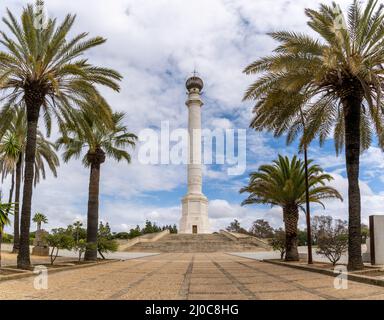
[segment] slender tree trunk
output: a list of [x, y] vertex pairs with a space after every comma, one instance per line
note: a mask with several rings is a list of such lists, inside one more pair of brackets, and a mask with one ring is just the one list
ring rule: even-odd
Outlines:
[[20, 232], [20, 244], [17, 262], [18, 268], [28, 270], [31, 265], [30, 258], [29, 237], [31, 221], [31, 212], [33, 188], [34, 170], [34, 166], [36, 154], [36, 140], [39, 114], [40, 108], [44, 100], [44, 95], [38, 94], [34, 90], [26, 91], [24, 99], [27, 107], [27, 138], [25, 154], [25, 169], [24, 178], [23, 199], [21, 215]]
[[362, 253], [361, 248], [361, 201], [359, 183], [359, 171], [360, 149], [360, 139], [361, 109], [362, 99], [357, 92], [356, 94], [347, 97], [342, 101], [344, 109], [345, 135], [345, 147], [346, 165], [348, 181], [348, 195], [349, 217], [349, 231], [348, 262], [348, 270], [359, 270], [363, 269]]
[[[310, 206], [309, 189], [309, 183], [308, 162], [308, 145], [305, 141], [304, 150], [305, 174], [305, 182], [306, 204], [306, 216], [307, 232], [307, 236], [308, 258], [308, 264], [313, 264], [312, 249], [312, 245], [311, 224]], [[306, 127], [304, 115], [301, 108], [300, 109], [300, 113], [303, 129], [303, 131], [304, 137], [306, 132]]]
[[[8, 203], [12, 203], [13, 194], [15, 185], [15, 171], [12, 172], [11, 181], [11, 185], [9, 194], [9, 198]], [[10, 207], [7, 211], [7, 213], [8, 215], [10, 211]]]
[[104, 261], [106, 259], [102, 252], [100, 251], [98, 251], [98, 252]]
[[18, 161], [16, 165], [16, 183], [15, 196], [14, 217], [14, 238], [13, 249], [13, 253], [18, 253], [19, 249], [20, 235], [20, 218], [19, 214], [20, 214], [19, 210], [20, 206], [20, 195], [22, 167], [22, 154], [21, 152]]
[[95, 154], [88, 154], [88, 158], [91, 165], [89, 185], [88, 213], [87, 216], [87, 241], [88, 245], [85, 253], [84, 260], [89, 261], [97, 261], [97, 240], [99, 217], [99, 193], [100, 173], [100, 169], [101, 163], [105, 162], [105, 155], [102, 150], [98, 150]]
[[313, 264], [312, 249], [312, 243], [311, 226], [310, 209], [309, 188], [309, 182], [308, 163], [308, 159], [307, 146], [305, 146], [304, 149], [305, 172], [305, 178], [306, 198], [306, 214], [307, 234], [308, 258], [308, 264]]
[[285, 261], [299, 261], [298, 244], [298, 240], [297, 233], [299, 214], [297, 205], [293, 204], [291, 205], [287, 205], [283, 207], [284, 221], [285, 225], [286, 241], [286, 250]]

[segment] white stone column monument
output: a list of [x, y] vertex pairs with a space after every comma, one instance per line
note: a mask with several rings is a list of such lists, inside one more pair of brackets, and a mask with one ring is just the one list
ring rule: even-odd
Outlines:
[[179, 233], [186, 234], [202, 234], [211, 233], [210, 230], [208, 215], [208, 199], [202, 192], [202, 176], [201, 145], [202, 141], [201, 128], [201, 110], [203, 103], [201, 96], [201, 92], [204, 86], [203, 81], [197, 76], [190, 77], [186, 84], [188, 92], [188, 99], [186, 103], [189, 113], [189, 135], [190, 139], [189, 148], [188, 181], [188, 190], [187, 194], [182, 200], [182, 217], [180, 221]]

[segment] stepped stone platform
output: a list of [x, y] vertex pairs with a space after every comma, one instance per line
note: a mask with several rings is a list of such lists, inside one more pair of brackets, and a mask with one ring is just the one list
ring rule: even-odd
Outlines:
[[245, 238], [233, 239], [221, 233], [219, 234], [167, 234], [157, 241], [151, 242], [140, 242], [125, 249], [126, 252], [148, 252], [171, 253], [195, 253], [218, 252], [239, 252], [262, 251], [267, 250], [258, 244], [256, 238], [251, 237]]

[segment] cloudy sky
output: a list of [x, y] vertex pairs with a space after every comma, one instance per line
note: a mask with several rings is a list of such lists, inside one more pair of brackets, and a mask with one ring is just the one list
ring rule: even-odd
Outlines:
[[[304, 11], [309, 1], [263, 0], [196, 0], [187, 2], [183, 0], [47, 0], [48, 16], [62, 19], [66, 13], [77, 13], [77, 18], [72, 34], [87, 31], [93, 36], [100, 35], [109, 39], [106, 44], [89, 52], [90, 62], [119, 70], [124, 76], [121, 93], [117, 94], [105, 90], [105, 95], [115, 110], [122, 110], [127, 113], [126, 122], [131, 132], [137, 133], [146, 128], [158, 129], [163, 121], [169, 121], [171, 128], [186, 128], [187, 117], [185, 81], [196, 68], [205, 82], [203, 116], [203, 127], [211, 129], [219, 128], [248, 129], [253, 103], [242, 103], [243, 92], [254, 79], [241, 73], [245, 66], [260, 57], [270, 53], [277, 44], [265, 34], [271, 31], [286, 30], [309, 32]], [[161, 224], [178, 223], [181, 213], [180, 199], [186, 192], [186, 168], [182, 165], [143, 165], [138, 162], [136, 149], [131, 165], [109, 161], [102, 166], [100, 218], [110, 223], [114, 231], [125, 231], [149, 219]], [[282, 224], [280, 209], [260, 206], [243, 208], [239, 205], [244, 197], [238, 194], [238, 190], [246, 183], [248, 174], [261, 164], [271, 162], [278, 154], [291, 155], [296, 152], [296, 146], [286, 147], [284, 138], [277, 140], [266, 133], [257, 133], [247, 129], [247, 171], [242, 176], [228, 176], [225, 166], [205, 166], [204, 191], [210, 200], [209, 213], [214, 231], [226, 226], [236, 217], [247, 229], [253, 220], [263, 218], [269, 220], [275, 228]], [[58, 180], [50, 177], [38, 185], [34, 193], [33, 210], [45, 213], [49, 219], [48, 228], [70, 224], [76, 219], [85, 219], [87, 203], [88, 171], [75, 159], [68, 164], [61, 163]], [[375, 143], [362, 157], [361, 187], [362, 197], [362, 212], [364, 221], [371, 214], [383, 212], [384, 194], [384, 161], [382, 153]], [[332, 184], [340, 190], [346, 199], [347, 184], [343, 157], [336, 158], [333, 147], [333, 141], [329, 140], [322, 149], [314, 142], [309, 155], [336, 178]], [[326, 210], [313, 206], [314, 214], [327, 214], [346, 219], [347, 209], [346, 203], [328, 201]], [[28, 1], [1, 0], [0, 14], [4, 17], [7, 6], [17, 15]], [[8, 195], [8, 181], [2, 187], [4, 195]], [[339, 1], [343, 9], [352, 1]], [[311, 1], [310, 7], [318, 7], [318, 1]], [[5, 24], [0, 23], [0, 30], [6, 30]]]

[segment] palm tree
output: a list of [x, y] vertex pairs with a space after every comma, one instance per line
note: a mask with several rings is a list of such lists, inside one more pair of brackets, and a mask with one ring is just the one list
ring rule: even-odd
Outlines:
[[384, 40], [384, 21], [383, 6], [378, 6], [376, 0], [369, 0], [364, 8], [355, 0], [348, 10], [347, 22], [340, 8], [336, 6], [321, 5], [318, 11], [306, 9], [305, 12], [309, 19], [308, 25], [318, 34], [318, 40], [304, 34], [284, 31], [271, 33], [272, 37], [279, 42], [279, 46], [275, 49], [274, 54], [257, 60], [245, 69], [245, 73], [250, 74], [262, 73], [261, 77], [249, 87], [244, 98], [258, 100], [255, 109], [255, 120], [259, 125], [271, 121], [285, 132], [288, 128], [290, 136], [295, 136], [300, 129], [299, 120], [300, 110], [303, 110], [307, 124], [302, 144], [308, 145], [317, 136], [322, 144], [333, 131], [337, 155], [345, 144], [345, 153], [348, 182], [349, 230], [348, 269], [353, 270], [363, 269], [361, 251], [361, 204], [359, 184], [359, 165], [360, 153], [370, 147], [373, 132], [377, 133], [380, 146], [384, 146], [382, 98], [384, 51], [382, 44]]
[[[250, 175], [250, 181], [248, 185], [240, 190], [241, 193], [250, 193], [248, 197], [241, 205], [258, 204], [270, 204], [273, 206], [281, 206], [283, 210], [283, 219], [285, 224], [286, 240], [286, 261], [298, 261], [299, 257], [297, 247], [297, 231], [300, 207], [304, 211], [303, 205], [306, 203], [305, 180], [305, 167], [303, 162], [295, 156], [291, 160], [287, 157], [279, 155], [278, 159], [274, 161], [272, 165], [263, 165], [255, 172]], [[324, 207], [322, 199], [337, 198], [343, 200], [338, 191], [331, 187], [325, 184], [333, 179], [331, 176], [323, 173], [323, 170], [317, 165], [313, 165], [311, 159], [308, 162], [309, 201], [320, 204]]]
[[[103, 85], [119, 92], [118, 82], [122, 78], [116, 71], [91, 65], [83, 55], [88, 50], [104, 43], [106, 40], [100, 37], [87, 39], [88, 33], [82, 33], [72, 39], [68, 39], [68, 35], [75, 21], [75, 16], [67, 15], [62, 23], [58, 26], [56, 19], [48, 19], [42, 28], [36, 28], [35, 24], [36, 15], [33, 6], [29, 5], [23, 11], [20, 24], [11, 12], [7, 9], [7, 17], [2, 20], [8, 27], [10, 36], [0, 31], [0, 39], [6, 51], [0, 51], [0, 90], [4, 95], [4, 105], [0, 118], [6, 118], [15, 104], [25, 103], [28, 123], [27, 128], [27, 140], [25, 152], [25, 165], [23, 199], [21, 215], [20, 238], [20, 248], [18, 258], [18, 267], [27, 270], [30, 266], [29, 238], [36, 144], [37, 128], [41, 110], [47, 129], [50, 129], [52, 116], [56, 117], [59, 123], [63, 123], [71, 118], [71, 111], [77, 108], [98, 108], [99, 115], [106, 123], [110, 122], [111, 110], [98, 91], [97, 85]], [[97, 101], [97, 106], [89, 106], [88, 101]]]
[[[19, 231], [20, 227], [19, 218], [19, 212], [20, 192], [22, 177], [22, 172], [24, 165], [24, 159], [27, 136], [27, 122], [25, 108], [21, 107], [17, 107], [11, 112], [13, 115], [11, 121], [1, 125], [2, 129], [6, 130], [2, 141], [0, 144], [0, 157], [4, 159], [8, 158], [12, 160], [7, 162], [12, 163], [12, 182], [9, 202], [12, 202], [12, 196], [15, 175], [15, 196], [14, 219], [14, 237], [13, 252], [17, 254], [19, 247]], [[45, 138], [42, 132], [38, 129], [37, 134], [37, 141], [34, 171], [34, 185], [36, 186], [39, 182], [41, 178], [46, 179], [46, 172], [45, 163], [56, 178], [57, 176], [57, 168], [59, 165], [59, 159], [56, 154], [54, 145]], [[1, 171], [6, 175], [10, 171], [5, 168]], [[7, 155], [8, 152], [11, 156]]]
[[47, 224], [48, 222], [48, 218], [43, 214], [38, 212], [38, 213], [35, 214], [33, 218], [33, 223], [34, 221], [37, 225], [37, 231], [40, 231], [41, 229], [42, 223]]
[[99, 186], [101, 165], [105, 162], [107, 156], [117, 161], [126, 160], [129, 164], [131, 160], [130, 154], [123, 149], [130, 146], [134, 147], [137, 139], [136, 135], [127, 132], [127, 127], [123, 125], [124, 113], [113, 113], [112, 118], [114, 126], [112, 129], [99, 122], [96, 116], [86, 112], [81, 111], [77, 113], [77, 121], [71, 125], [69, 124], [63, 128], [63, 137], [57, 141], [58, 147], [64, 147], [63, 159], [67, 163], [72, 157], [79, 158], [82, 153], [83, 148], [87, 148], [87, 151], [83, 158], [83, 163], [86, 167], [90, 167], [89, 191], [87, 221], [87, 242], [89, 245], [85, 254], [85, 260], [97, 260], [97, 237], [99, 218]]
[[12, 214], [12, 204], [10, 203], [1, 203], [1, 200], [0, 203], [0, 268], [2, 264], [1, 260], [2, 261], [1, 249], [2, 239], [4, 228], [5, 226], [10, 224], [10, 222], [9, 215]]
[[17, 140], [17, 137], [12, 133], [7, 131], [2, 137], [0, 141], [0, 170], [2, 177], [2, 181], [11, 173], [11, 185], [9, 195], [9, 199], [8, 203], [12, 203], [13, 194], [15, 186], [15, 170], [21, 148]]

